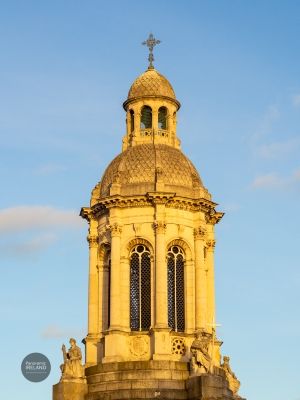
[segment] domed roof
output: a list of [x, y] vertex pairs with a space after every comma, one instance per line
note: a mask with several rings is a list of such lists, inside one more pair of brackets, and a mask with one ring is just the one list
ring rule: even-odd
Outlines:
[[100, 199], [109, 195], [111, 184], [115, 182], [121, 184], [120, 195], [144, 195], [148, 192], [154, 191], [156, 182], [164, 183], [164, 191], [175, 193], [179, 196], [190, 197], [195, 197], [195, 190], [203, 186], [202, 182], [196, 169], [192, 163], [180, 150], [164, 144], [142, 144], [131, 147], [117, 156], [110, 164], [107, 168], [102, 178], [100, 185]]
[[158, 96], [167, 97], [176, 100], [175, 93], [169, 81], [161, 74], [153, 68], [147, 70], [136, 79], [133, 83], [129, 91], [128, 96], [128, 100], [135, 98], [149, 96]]

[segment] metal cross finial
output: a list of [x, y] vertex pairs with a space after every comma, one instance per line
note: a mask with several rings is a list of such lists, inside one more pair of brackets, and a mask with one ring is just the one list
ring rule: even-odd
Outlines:
[[153, 49], [157, 44], [161, 43], [161, 41], [155, 39], [152, 33], [150, 33], [148, 38], [146, 41], [142, 42], [142, 45], [146, 45], [149, 49], [149, 54], [148, 58], [149, 64], [148, 69], [152, 69], [154, 68], [153, 64], [154, 58], [153, 53]]

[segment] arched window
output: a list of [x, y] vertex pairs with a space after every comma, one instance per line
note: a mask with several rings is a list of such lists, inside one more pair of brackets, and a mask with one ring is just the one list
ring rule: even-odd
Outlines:
[[151, 107], [147, 106], [143, 106], [141, 112], [141, 129], [145, 129], [152, 128], [152, 111]]
[[134, 130], [134, 111], [132, 110], [130, 110], [130, 132], [133, 132]]
[[168, 323], [169, 327], [176, 331], [183, 332], [185, 328], [184, 307], [184, 255], [182, 249], [175, 245], [168, 249], [167, 259], [168, 281]]
[[138, 331], [149, 330], [151, 323], [151, 266], [150, 253], [148, 249], [145, 245], [138, 244], [132, 249], [130, 260], [130, 322], [131, 330]]
[[158, 111], [158, 128], [166, 130], [167, 128], [167, 108], [165, 107], [160, 107]]

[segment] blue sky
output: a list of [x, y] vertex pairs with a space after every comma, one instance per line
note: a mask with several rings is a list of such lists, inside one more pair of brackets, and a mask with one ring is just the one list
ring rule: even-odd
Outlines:
[[[91, 189], [100, 179], [106, 165], [121, 149], [121, 138], [125, 131], [125, 115], [121, 105], [133, 80], [147, 68], [147, 51], [141, 44], [151, 30], [162, 42], [155, 50], [155, 67], [170, 80], [182, 105], [179, 115], [178, 134], [182, 141], [182, 149], [196, 165], [205, 184], [226, 215], [217, 227], [216, 272], [217, 314], [220, 325], [218, 335], [224, 341], [223, 353], [231, 356], [232, 367], [242, 382], [241, 393], [249, 399], [299, 400], [299, 311], [300, 289], [299, 255], [300, 139], [300, 48], [300, 3], [296, 1], [99, 1], [11, 1], [0, 4], [0, 67], [1, 79], [0, 102], [1, 169], [0, 254], [1, 281], [0, 300], [1, 336], [1, 397], [12, 399], [51, 399], [51, 386], [59, 380], [60, 346], [71, 336], [81, 339], [86, 334], [88, 250], [86, 241], [87, 225], [77, 216], [81, 207], [88, 205]], [[41, 383], [29, 383], [20, 375], [21, 360], [30, 352], [42, 352], [51, 360], [52, 368], [49, 378]]]

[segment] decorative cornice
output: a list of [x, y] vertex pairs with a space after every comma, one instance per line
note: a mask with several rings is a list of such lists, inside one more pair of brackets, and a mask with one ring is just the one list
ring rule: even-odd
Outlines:
[[79, 214], [81, 217], [89, 222], [92, 217], [92, 212], [91, 208], [87, 207], [82, 207], [80, 211], [80, 214]]
[[100, 200], [90, 209], [81, 209], [84, 210], [89, 210], [89, 214], [94, 218], [104, 214], [108, 209], [113, 208], [150, 207], [159, 204], [164, 204], [166, 208], [173, 208], [187, 211], [196, 212], [202, 211], [205, 214], [206, 222], [212, 224], [218, 223], [225, 213], [215, 211], [217, 204], [205, 198], [195, 199], [176, 196], [175, 193], [148, 192], [146, 195], [128, 196], [115, 195], [106, 197]]
[[157, 234], [162, 234], [162, 233], [164, 234], [166, 230], [166, 225], [165, 221], [161, 221], [163, 220], [159, 221], [154, 221], [153, 225], [153, 229], [155, 230]]
[[196, 228], [194, 228], [194, 235], [195, 239], [204, 239], [205, 235], [206, 235], [206, 231], [204, 227], [200, 226]]
[[218, 212], [214, 210], [213, 210], [208, 214], [206, 214], [206, 222], [211, 224], [214, 225], [218, 223], [222, 218], [224, 215], [224, 213], [222, 212]]
[[148, 192], [146, 196], [151, 202], [152, 203], [156, 205], [161, 204], [167, 204], [169, 200], [173, 198], [175, 195], [175, 193], [154, 192]]

